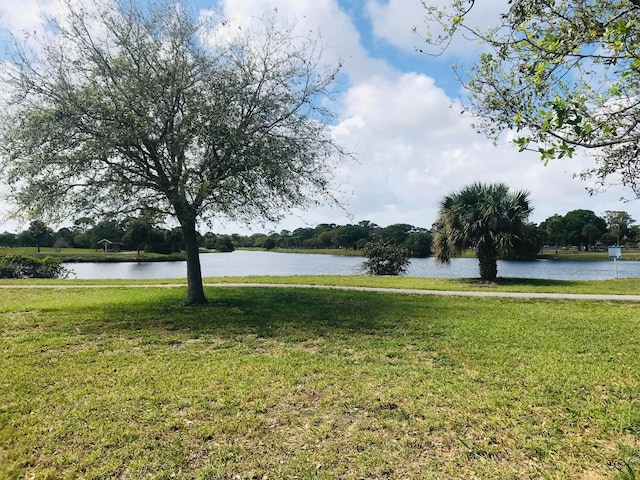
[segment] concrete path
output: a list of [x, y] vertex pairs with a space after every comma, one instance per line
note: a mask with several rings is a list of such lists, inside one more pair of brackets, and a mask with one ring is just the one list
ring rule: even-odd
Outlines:
[[[531, 293], [487, 291], [450, 291], [371, 287], [291, 284], [237, 283], [205, 283], [204, 287], [217, 287], [221, 288], [230, 287], [261, 288], [307, 288], [333, 290], [345, 290], [369, 292], [392, 293], [414, 295], [428, 295], [474, 297], [489, 297], [535, 299], [587, 300], [606, 301], [640, 302], [640, 295], [587, 294], [553, 293]], [[0, 289], [62, 289], [107, 288], [167, 288], [186, 287], [186, 284], [131, 284], [91, 285], [82, 284], [78, 285], [0, 285]]]

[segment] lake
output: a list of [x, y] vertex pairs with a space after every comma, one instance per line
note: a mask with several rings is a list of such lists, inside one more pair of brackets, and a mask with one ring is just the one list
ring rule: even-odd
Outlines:
[[[353, 275], [364, 274], [362, 257], [316, 254], [298, 254], [240, 250], [230, 253], [201, 253], [202, 277], [241, 276], [338, 275]], [[521, 262], [498, 260], [498, 277], [534, 278], [566, 280], [600, 280], [616, 278], [616, 269], [618, 278], [640, 277], [640, 261], [618, 261], [615, 266], [613, 261], [562, 261], [540, 260]], [[70, 278], [87, 279], [127, 279], [186, 278], [186, 262], [154, 262], [144, 263], [124, 262], [122, 263], [81, 263], [65, 264], [73, 273]], [[414, 277], [435, 278], [473, 278], [479, 276], [477, 259], [471, 258], [453, 259], [451, 265], [447, 267], [437, 265], [432, 257], [424, 259], [412, 259], [406, 275]]]

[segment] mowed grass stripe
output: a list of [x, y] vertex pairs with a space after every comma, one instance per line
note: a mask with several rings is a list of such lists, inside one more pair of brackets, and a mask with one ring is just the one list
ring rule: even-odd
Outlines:
[[2, 364], [0, 370], [0, 478], [75, 478], [293, 478], [604, 478], [615, 476], [640, 450], [640, 337], [640, 306], [618, 302], [521, 300], [489, 298], [427, 297], [368, 292], [227, 287], [206, 289], [211, 304], [201, 307], [183, 307], [185, 289], [4, 290], [0, 304]]
[[[353, 276], [330, 275], [322, 276], [302, 276], [258, 276], [236, 277], [211, 277], [203, 279], [206, 285], [235, 284], [266, 284], [330, 286], [406, 289], [419, 290], [503, 292], [587, 294], [636, 295], [640, 292], [640, 278], [627, 278], [591, 281], [535, 279], [517, 278], [498, 278], [496, 282], [487, 284], [471, 278], [464, 279], [404, 277], [363, 275]], [[116, 286], [139, 287], [163, 285], [169, 287], [186, 284], [186, 279], [153, 279], [63, 280], [41, 279], [18, 280], [12, 279], [0, 279], [0, 288], [46, 288], [98, 287], [109, 288]]]

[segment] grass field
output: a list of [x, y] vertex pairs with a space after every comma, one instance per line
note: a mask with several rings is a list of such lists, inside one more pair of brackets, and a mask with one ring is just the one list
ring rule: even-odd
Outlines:
[[[607, 248], [601, 251], [588, 251], [590, 252], [573, 250], [559, 250], [557, 256], [554, 249], [547, 249], [540, 258], [546, 258], [554, 260], [579, 261], [582, 260], [588, 261], [609, 260]], [[618, 261], [640, 261], [640, 250], [635, 248], [627, 248], [622, 250], [622, 256]]]
[[[368, 275], [352, 276], [331, 275], [321, 276], [301, 276], [256, 276], [234, 277], [212, 277], [203, 279], [207, 285], [244, 283], [263, 284], [345, 286], [402, 289], [458, 291], [473, 291], [477, 290], [493, 292], [556, 293], [603, 294], [631, 295], [640, 294], [640, 278], [633, 278], [586, 281], [508, 278], [500, 278], [494, 283], [481, 283], [476, 279], [459, 279], [375, 276]], [[82, 286], [95, 285], [103, 287], [132, 284], [133, 280], [121, 279], [99, 280], [67, 280], [33, 279], [26, 280], [0, 279], [0, 286], [9, 286], [14, 285], [22, 287], [54, 285], [67, 287], [77, 285]], [[186, 285], [186, 279], [157, 279], [135, 280], [136, 285]]]
[[136, 251], [105, 252], [99, 249], [65, 248], [41, 247], [39, 254], [36, 247], [0, 247], [0, 255], [16, 254], [40, 257], [50, 256], [59, 258], [64, 262], [98, 262], [102, 263], [142, 261], [144, 262], [185, 260], [185, 255], [179, 253], [167, 254], [163, 254], [148, 252], [141, 252], [140, 257]]
[[[585, 281], [562, 280], [506, 278], [500, 278], [490, 283], [480, 282], [477, 278], [457, 279], [359, 275], [361, 276], [267, 276], [245, 277], [213, 277], [204, 279], [208, 284], [229, 283], [252, 283], [318, 285], [331, 286], [350, 286], [380, 288], [455, 291], [519, 292], [528, 293], [570, 293], [593, 294], [633, 295], [640, 294], [640, 278], [617, 279]], [[163, 283], [174, 283], [176, 280], [162, 279]], [[104, 281], [94, 281], [99, 284]], [[124, 279], [122, 283], [129, 283]], [[70, 284], [77, 282], [71, 280]]]
[[[116, 286], [97, 289], [3, 289], [0, 304], [0, 479], [93, 478], [308, 479], [410, 478], [557, 479], [633, 478], [640, 470], [640, 303], [435, 297], [331, 290], [207, 287], [208, 306], [184, 307], [185, 287], [128, 289]], [[556, 288], [579, 288], [577, 283]]]

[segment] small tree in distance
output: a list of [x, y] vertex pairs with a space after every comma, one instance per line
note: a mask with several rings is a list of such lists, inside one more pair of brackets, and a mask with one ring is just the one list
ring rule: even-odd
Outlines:
[[192, 12], [179, 0], [161, 0], [140, 6], [128, 0], [78, 2], [63, 0], [66, 13], [48, 23], [45, 36], [28, 35], [31, 43], [20, 46], [0, 66], [1, 88], [7, 97], [0, 135], [0, 171], [10, 187], [18, 211], [26, 211], [55, 221], [76, 214], [112, 219], [149, 212], [161, 218], [174, 216], [182, 230], [187, 261], [187, 304], [205, 303], [198, 246], [197, 224], [217, 216], [248, 222], [254, 218], [277, 221], [287, 210], [323, 200], [334, 201], [330, 186], [336, 162], [345, 156], [329, 130], [334, 115], [323, 106], [338, 69], [323, 63], [323, 47], [312, 37], [297, 34], [293, 27], [277, 28], [275, 20], [240, 29], [213, 16]]
[[366, 244], [363, 251], [364, 255], [367, 259], [364, 263], [364, 266], [371, 275], [398, 275], [405, 272], [410, 263], [410, 253], [405, 247], [397, 245], [381, 240], [377, 240]]
[[140, 251], [144, 246], [145, 242], [147, 242], [150, 236], [153, 226], [149, 220], [141, 217], [132, 219], [128, 222], [125, 233], [123, 237], [123, 241], [131, 244], [137, 251], [137, 257], [140, 257]]
[[28, 230], [31, 235], [35, 241], [37, 248], [37, 252], [40, 253], [40, 249], [43, 244], [53, 235], [53, 230], [42, 221], [40, 220], [35, 220], [30, 223]]

